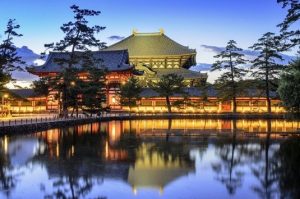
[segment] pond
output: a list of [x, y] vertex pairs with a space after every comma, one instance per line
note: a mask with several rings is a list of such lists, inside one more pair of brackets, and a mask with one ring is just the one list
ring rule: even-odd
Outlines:
[[145, 199], [166, 198], [170, 199], [217, 198], [241, 198], [245, 199], [264, 198], [300, 198], [300, 138], [298, 134], [300, 127], [300, 121], [270, 120], [221, 120], [183, 119], [181, 120], [143, 120], [102, 122], [50, 130], [24, 135], [4, 136], [0, 137], [0, 198], [82, 198], [113, 199], [140, 198]]

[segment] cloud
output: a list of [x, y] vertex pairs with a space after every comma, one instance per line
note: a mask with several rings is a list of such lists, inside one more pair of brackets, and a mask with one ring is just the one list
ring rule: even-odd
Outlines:
[[[215, 54], [218, 54], [225, 50], [225, 47], [214, 46], [208, 45], [201, 45], [201, 47], [204, 51], [211, 52]], [[242, 51], [242, 52], [247, 60], [252, 60], [256, 58], [259, 54], [259, 52], [257, 51], [255, 51], [247, 49], [245, 50]], [[294, 59], [295, 59], [295, 56], [291, 56], [286, 54], [281, 54], [283, 53], [280, 54], [284, 60], [282, 61], [278, 59], [277, 62], [280, 64], [287, 64]]]
[[224, 47], [220, 47], [207, 45], [201, 45], [201, 47], [205, 50], [209, 51], [210, 52], [214, 52], [212, 53], [218, 54], [222, 51], [226, 49]]
[[199, 63], [196, 65], [191, 67], [190, 70], [199, 72], [204, 71], [209, 71], [211, 68], [212, 64], [204, 63]]
[[126, 37], [115, 35], [113, 35], [107, 38], [110, 40], [121, 40], [125, 38]]

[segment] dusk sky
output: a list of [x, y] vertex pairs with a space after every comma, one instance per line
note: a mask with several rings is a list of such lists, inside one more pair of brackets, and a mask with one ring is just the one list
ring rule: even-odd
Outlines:
[[117, 41], [108, 39], [111, 36], [118, 36], [125, 37], [130, 35], [133, 29], [137, 29], [140, 32], [155, 32], [162, 28], [169, 37], [184, 45], [197, 49], [197, 63], [212, 63], [214, 54], [209, 47], [214, 46], [221, 47], [225, 46], [228, 40], [233, 39], [237, 41], [239, 46], [243, 48], [247, 48], [253, 44], [262, 34], [269, 31], [274, 32], [278, 32], [277, 26], [284, 18], [287, 12], [274, 0], [184, 0], [180, 1], [168, 0], [148, 0], [146, 1], [136, 0], [53, 0], [49, 1], [33, 0], [0, 0], [0, 34], [2, 34], [9, 18], [15, 18], [21, 26], [20, 32], [25, 36], [14, 41], [18, 47], [27, 46], [35, 52], [39, 53], [43, 51], [45, 43], [49, 43], [57, 41], [63, 37], [62, 33], [59, 28], [63, 23], [71, 20], [73, 15], [69, 8], [72, 4], [76, 4], [83, 8], [98, 10], [102, 12], [100, 16], [90, 18], [91, 24], [96, 24], [108, 27], [98, 35], [101, 40], [111, 44]]

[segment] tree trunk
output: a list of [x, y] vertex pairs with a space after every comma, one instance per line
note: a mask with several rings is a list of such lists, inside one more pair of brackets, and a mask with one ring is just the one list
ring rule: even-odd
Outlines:
[[271, 112], [271, 105], [270, 94], [269, 79], [269, 74], [268, 65], [266, 68], [266, 82], [265, 80], [266, 92], [267, 104], [267, 108], [269, 115]]
[[168, 113], [172, 113], [171, 109], [171, 105], [169, 96], [166, 96], [167, 107], [168, 109]]
[[171, 133], [172, 125], [172, 119], [169, 118], [168, 121], [168, 130], [166, 136], [166, 141], [168, 141]]
[[67, 103], [68, 105], [67, 100], [67, 91], [66, 86], [64, 86], [62, 94], [62, 109], [63, 113], [62, 114], [64, 118], [67, 118], [68, 116], [68, 107]]
[[268, 120], [267, 123], [267, 133], [265, 151], [265, 177], [264, 181], [265, 187], [265, 191], [267, 198], [270, 198], [269, 191], [272, 182], [270, 181], [269, 176], [270, 163], [269, 162], [269, 151], [270, 145], [271, 129], [271, 120]]
[[74, 106], [71, 113], [71, 116], [72, 118], [75, 110]]
[[232, 53], [230, 50], [230, 60], [231, 76], [231, 81], [232, 87], [233, 97], [232, 101], [233, 99], [233, 113], [235, 114], [237, 110], [236, 94], [236, 86], [234, 78], [235, 75], [232, 61]]
[[[234, 129], [232, 140], [232, 147], [231, 154], [230, 165], [229, 169], [230, 181], [230, 185], [232, 182], [232, 174], [234, 166], [234, 157], [236, 145], [236, 132]], [[235, 124], [235, 121], [234, 122]]]
[[237, 111], [237, 105], [236, 98], [234, 95], [233, 100], [233, 113], [235, 114]]

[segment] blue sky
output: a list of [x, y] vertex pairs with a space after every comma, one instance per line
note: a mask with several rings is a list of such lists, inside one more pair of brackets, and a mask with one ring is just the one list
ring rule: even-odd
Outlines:
[[111, 35], [128, 36], [131, 34], [132, 29], [136, 29], [141, 32], [154, 32], [163, 27], [166, 34], [177, 42], [195, 49], [197, 49], [197, 62], [202, 63], [212, 63], [214, 54], [210, 49], [201, 47], [202, 45], [224, 47], [229, 39], [233, 39], [237, 41], [240, 47], [247, 48], [251, 45], [264, 33], [269, 31], [274, 32], [278, 32], [277, 24], [281, 22], [286, 14], [286, 10], [282, 9], [280, 5], [274, 0], [175, 0], [72, 0], [0, 0], [0, 33], [1, 35], [9, 18], [15, 18], [21, 26], [20, 32], [25, 36], [14, 41], [17, 46], [27, 46], [37, 53], [43, 52], [43, 44], [58, 41], [63, 36], [59, 28], [63, 23], [72, 19], [72, 14], [69, 8], [72, 4], [76, 4], [83, 8], [99, 10], [103, 13], [99, 17], [90, 18], [91, 24], [96, 24], [108, 27], [104, 31], [100, 33], [99, 38], [109, 44], [116, 42], [108, 39]]
[[[179, 42], [192, 48], [199, 49], [201, 45], [224, 46], [229, 39], [235, 39], [243, 48], [247, 48], [254, 42], [264, 33], [268, 31], [278, 31], [276, 25], [281, 22], [287, 12], [274, 0], [184, 0], [180, 1], [176, 0], [89, 0], [53, 0], [49, 1], [35, 0], [0, 0], [0, 32], [3, 32], [6, 23], [9, 18], [15, 18], [22, 27], [20, 30], [25, 36], [15, 42], [19, 46], [25, 45], [37, 52], [43, 51], [43, 44], [54, 41], [58, 41], [62, 36], [61, 32], [59, 28], [63, 23], [69, 21], [72, 17], [69, 6], [75, 3], [83, 8], [99, 10], [103, 13], [98, 17], [91, 19], [91, 22], [108, 27], [99, 36], [104, 41], [111, 43], [107, 38], [112, 35], [128, 36], [134, 27], [142, 32], [152, 31], [156, 31], [160, 28], [164, 28], [167, 35]], [[199, 53], [198, 62], [206, 62]]]

